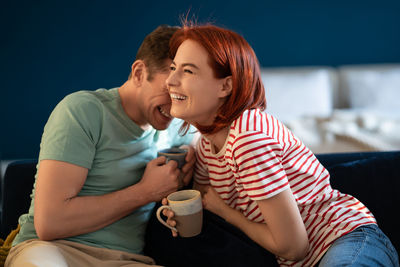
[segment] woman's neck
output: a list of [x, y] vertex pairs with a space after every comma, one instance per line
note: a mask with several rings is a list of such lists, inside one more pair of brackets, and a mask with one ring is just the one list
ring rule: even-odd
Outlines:
[[203, 135], [211, 142], [211, 146], [214, 148], [214, 152], [217, 153], [224, 147], [226, 140], [228, 136], [230, 127], [229, 126], [222, 129], [216, 133], [208, 135], [208, 134]]

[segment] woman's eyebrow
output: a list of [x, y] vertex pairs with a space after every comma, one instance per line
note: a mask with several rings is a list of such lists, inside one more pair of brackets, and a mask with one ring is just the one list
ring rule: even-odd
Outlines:
[[183, 62], [182, 67], [186, 67], [187, 66], [192, 67], [198, 69], [199, 69], [195, 64], [191, 63], [184, 63]]
[[[182, 63], [181, 66], [184, 67], [188, 66], [191, 67], [198, 69], [200, 68], [195, 65], [196, 64], [190, 63]], [[173, 60], [172, 63], [173, 65], [177, 65]]]

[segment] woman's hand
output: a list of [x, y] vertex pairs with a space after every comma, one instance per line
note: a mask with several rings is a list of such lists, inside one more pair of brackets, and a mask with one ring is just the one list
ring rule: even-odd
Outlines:
[[[165, 209], [162, 211], [163, 215], [167, 217], [167, 224], [168, 224], [173, 227], [176, 227], [176, 222], [174, 219], [173, 221], [174, 213], [172, 210], [168, 209]], [[162, 201], [162, 205], [168, 205], [168, 201], [167, 198], [163, 198]], [[173, 237], [177, 237], [178, 235], [177, 231], [171, 230]]]
[[185, 158], [186, 164], [182, 167], [180, 176], [181, 175], [184, 187], [185, 186], [187, 186], [190, 182], [192, 178], [193, 172], [193, 168], [196, 161], [195, 150], [191, 145], [184, 145], [179, 148], [185, 149], [188, 151]]
[[225, 219], [227, 219], [223, 216], [225, 215], [227, 211], [231, 209], [221, 198], [212, 186], [201, 186], [202, 197], [203, 203], [203, 208], [208, 210], [212, 212]]

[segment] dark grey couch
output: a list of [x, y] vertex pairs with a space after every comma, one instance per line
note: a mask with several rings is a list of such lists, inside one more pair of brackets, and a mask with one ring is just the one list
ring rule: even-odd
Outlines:
[[[146, 242], [145, 253], [154, 258], [158, 264], [169, 266], [227, 266], [265, 266], [275, 263], [274, 257], [250, 240], [240, 231], [217, 216], [205, 211], [203, 232], [195, 238], [172, 238], [169, 230], [158, 222], [153, 214], [149, 223], [146, 235]], [[400, 163], [400, 150], [391, 152], [371, 152], [349, 153], [321, 154], [317, 156], [320, 161], [330, 172], [332, 187], [345, 193], [352, 194], [365, 204], [375, 216], [379, 225], [386, 235], [388, 235], [396, 249], [400, 251], [400, 233], [397, 219], [400, 201], [400, 174], [398, 170]], [[32, 159], [24, 160], [1, 160], [0, 209], [0, 237], [4, 238], [9, 232], [17, 226], [19, 215], [28, 210], [37, 161]], [[179, 257], [171, 256], [170, 249], [176, 247], [180, 249]], [[229, 251], [229, 259], [219, 257], [218, 252]], [[207, 246], [198, 246], [206, 242]]]
[[[147, 229], [145, 253], [155, 259], [158, 264], [169, 266], [235, 266], [239, 267], [244, 266], [277, 266], [275, 257], [256, 244], [240, 231], [217, 216], [205, 211], [202, 233], [194, 238], [172, 238], [170, 230], [160, 224], [153, 214]], [[390, 239], [399, 253], [400, 247], [400, 233], [397, 220], [400, 201], [400, 195], [398, 191], [400, 187], [400, 174], [398, 170], [400, 163], [400, 151], [394, 152], [374, 152], [352, 153], [323, 154], [317, 155], [318, 159], [330, 171], [332, 187], [344, 192], [355, 196], [367, 206], [375, 216], [380, 227]], [[174, 250], [179, 250], [179, 255], [173, 252]]]

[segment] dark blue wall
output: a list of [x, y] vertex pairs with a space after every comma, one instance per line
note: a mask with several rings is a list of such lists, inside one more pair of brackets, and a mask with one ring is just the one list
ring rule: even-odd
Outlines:
[[85, 89], [109, 88], [119, 86], [126, 80], [137, 49], [144, 36], [160, 24], [179, 25], [179, 17], [191, 7], [191, 14], [195, 14], [200, 22], [212, 21], [218, 25], [227, 27], [241, 33], [254, 48], [262, 66], [328, 65], [336, 66], [343, 64], [400, 62], [400, 0], [324, 1], [279, 0], [269, 1], [208, 1], [200, 3], [185, 1], [83, 1], [70, 0], [66, 1], [35, 1], [3, 0], [0, 4], [0, 25], [1, 29], [0, 46], [0, 158], [37, 157], [43, 127], [52, 109], [69, 92]]

